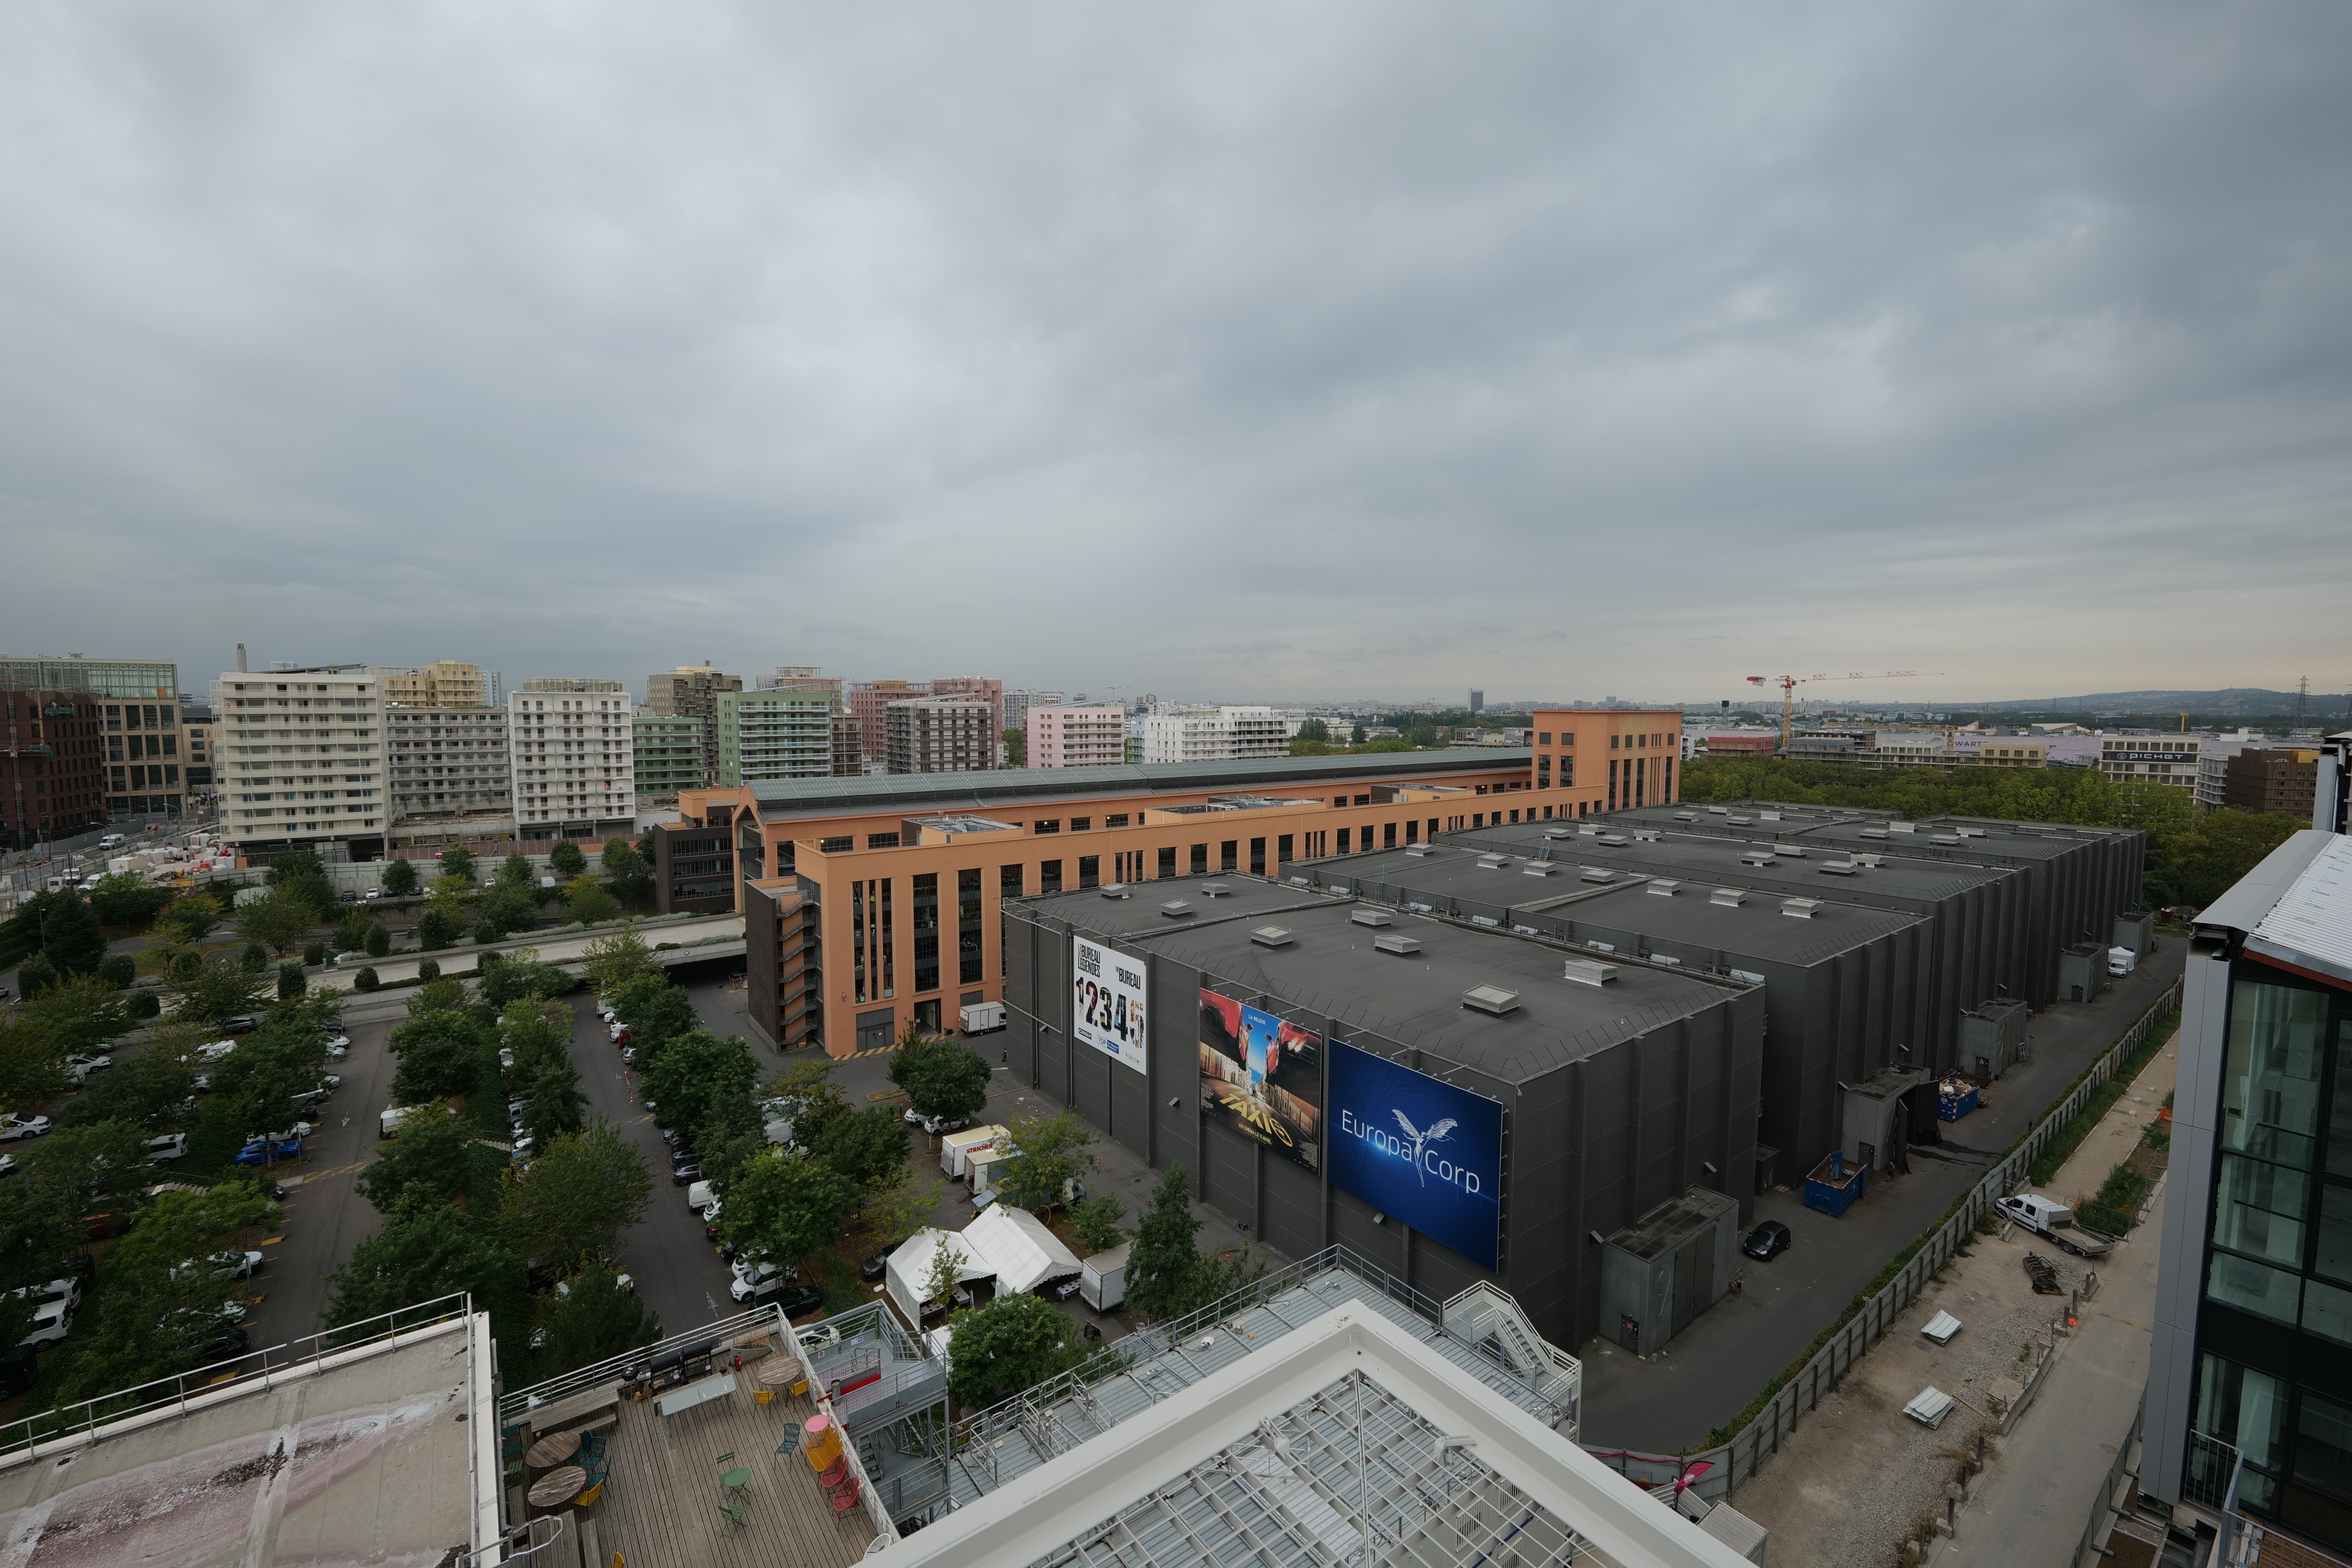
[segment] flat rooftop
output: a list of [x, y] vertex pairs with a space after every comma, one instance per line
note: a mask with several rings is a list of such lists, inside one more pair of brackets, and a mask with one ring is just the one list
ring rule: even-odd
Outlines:
[[[1414, 901], [1507, 907], [1515, 920], [1630, 931], [1722, 952], [1803, 964], [1813, 963], [1921, 921], [1915, 914], [1833, 900], [1841, 878], [1822, 877], [1822, 887], [1802, 896], [1822, 900], [1805, 920], [1783, 914], [1783, 892], [1757, 890], [1737, 908], [1713, 903], [1716, 880], [1677, 879], [1610, 864], [1610, 857], [1577, 850], [1578, 840], [1553, 842], [1549, 863], [1509, 854], [1494, 868], [1483, 868], [1481, 851], [1442, 837], [1426, 855], [1413, 856], [1400, 848], [1286, 867], [1295, 875], [1346, 883], [1358, 896], [1402, 904]], [[1582, 879], [1586, 866], [1610, 870], [1612, 879], [1601, 884]], [[1653, 890], [1660, 879], [1678, 883], [1671, 896]], [[1530, 863], [1555, 868], [1549, 876], [1528, 875]], [[1566, 931], [1568, 940], [1586, 940], [1575, 931]]]
[[194, 1398], [184, 1412], [169, 1407], [101, 1429], [103, 1441], [62, 1440], [0, 1458], [0, 1533], [23, 1568], [213, 1568], [216, 1564], [436, 1563], [472, 1542], [475, 1517], [467, 1446], [487, 1408], [488, 1342], [471, 1347], [469, 1321], [460, 1317], [411, 1334]]
[[[1913, 904], [1946, 900], [2013, 874], [2005, 868], [1909, 857], [1874, 839], [1865, 852], [1887, 857], [1882, 864], [1848, 878], [1821, 872], [1823, 862], [1845, 858], [1848, 847], [1808, 847], [1802, 858], [1777, 858], [1771, 866], [1755, 867], [1741, 858], [1756, 841], [1660, 829], [1656, 840], [1631, 840], [1631, 825], [1621, 830], [1604, 820], [1594, 834], [1548, 841], [1545, 829], [1559, 830], [1560, 822], [1490, 826], [1442, 837], [1440, 844], [1459, 843], [1478, 849], [1532, 856], [1545, 842], [1552, 842], [1554, 858], [1631, 869], [1696, 881], [1814, 898], [1832, 897], [1866, 905], [1880, 898]], [[1630, 839], [1622, 846], [1601, 844], [1601, 836], [1612, 833]]]
[[[1904, 853], [1932, 860], [1969, 860], [1975, 857], [1992, 863], [2047, 861], [2137, 831], [2133, 829], [1947, 816], [1906, 821], [1898, 816], [1814, 806], [1785, 806], [1743, 802], [1718, 815], [1705, 805], [1685, 805], [1639, 808], [1599, 818], [1603, 825], [1624, 823], [1707, 836], [1728, 836], [1757, 843], [1776, 838], [1848, 850]], [[1732, 825], [1728, 819], [1733, 815], [1753, 818], [1748, 824]], [[1778, 821], [1764, 821], [1760, 812], [1778, 812]], [[1864, 830], [1885, 830], [1885, 837], [1865, 837]], [[1937, 843], [1938, 837], [1959, 837], [1958, 845]], [[1696, 820], [1683, 820], [1676, 814], [1690, 814]]]
[[1139, 765], [1123, 764], [1078, 768], [1006, 769], [939, 774], [880, 775], [757, 782], [748, 786], [763, 821], [884, 813], [971, 811], [980, 816], [1013, 802], [1147, 797], [1154, 794], [1314, 792], [1326, 782], [1342, 780], [1403, 782], [1424, 778], [1441, 784], [1453, 775], [1525, 767], [1525, 759], [1506, 749], [1451, 748], [1444, 751]]
[[[1183, 878], [1135, 885], [1129, 899], [1105, 898], [1099, 889], [1034, 897], [1019, 902], [1087, 931], [1175, 959], [1222, 979], [1324, 1012], [1337, 1021], [1439, 1056], [1505, 1083], [1522, 1082], [1724, 1002], [1731, 988], [1637, 965], [1620, 966], [1617, 979], [1597, 987], [1563, 979], [1566, 951], [1503, 931], [1471, 928], [1412, 913], [1396, 913], [1385, 927], [1356, 923], [1356, 902], [1228, 873], [1210, 883]], [[1484, 985], [1517, 992], [1517, 1008], [1500, 1017], [1465, 1006], [1465, 993]], [[1405, 956], [1374, 948], [1375, 937], [1413, 938], [1420, 950]], [[1290, 933], [1287, 945], [1265, 946], [1252, 933], [1272, 925]], [[1171, 899], [1188, 901], [1194, 913], [1179, 920], [1161, 913]], [[1231, 889], [1222, 898], [1202, 893], [1208, 884]]]

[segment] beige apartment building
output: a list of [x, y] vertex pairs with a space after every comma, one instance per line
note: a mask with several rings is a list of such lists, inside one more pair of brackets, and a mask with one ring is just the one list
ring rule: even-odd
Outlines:
[[368, 673], [377, 680], [383, 701], [388, 705], [423, 709], [484, 708], [498, 703], [497, 677], [472, 663], [441, 660], [419, 667], [371, 667]]
[[384, 760], [384, 718], [378, 679], [362, 666], [331, 666], [299, 669], [222, 673], [213, 687], [218, 736], [213, 745], [220, 830], [244, 858], [257, 861], [286, 847], [307, 847], [332, 860], [381, 858], [390, 814]]

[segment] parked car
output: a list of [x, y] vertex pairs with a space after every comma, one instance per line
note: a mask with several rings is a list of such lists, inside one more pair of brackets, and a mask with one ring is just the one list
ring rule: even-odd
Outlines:
[[67, 1070], [77, 1084], [82, 1083], [98, 1071], [110, 1068], [113, 1063], [104, 1056], [68, 1056], [65, 1064]]
[[0, 1178], [16, 1173], [18, 1167], [14, 1156], [10, 1155], [0, 1155]]
[[1786, 1224], [1776, 1220], [1765, 1220], [1752, 1228], [1742, 1244], [1742, 1249], [1748, 1257], [1766, 1261], [1792, 1246], [1792, 1235]]
[[703, 1180], [704, 1173], [698, 1163], [689, 1162], [677, 1165], [673, 1172], [673, 1185], [687, 1186]]
[[45, 1116], [20, 1117], [13, 1114], [0, 1115], [0, 1141], [11, 1141], [45, 1135], [52, 1129], [50, 1120]]
[[936, 1136], [942, 1133], [967, 1130], [971, 1124], [967, 1118], [921, 1115], [910, 1106], [902, 1114], [902, 1120], [920, 1129], [928, 1134]]
[[237, 1047], [235, 1040], [225, 1040], [199, 1047], [195, 1054], [199, 1060], [207, 1063], [215, 1063], [231, 1054]]
[[243, 1251], [230, 1250], [184, 1261], [172, 1268], [171, 1279], [180, 1280], [203, 1276], [217, 1279], [241, 1279], [249, 1278], [266, 1264], [266, 1254], [252, 1250]]
[[147, 1163], [155, 1165], [168, 1164], [185, 1154], [188, 1136], [184, 1133], [172, 1133], [151, 1138], [147, 1143]]
[[869, 1283], [882, 1279], [887, 1272], [887, 1258], [901, 1244], [894, 1243], [881, 1248], [875, 1254], [860, 1262], [859, 1268], [860, 1279]]
[[19, 1288], [11, 1293], [15, 1297], [30, 1300], [37, 1307], [58, 1301], [64, 1301], [69, 1309], [79, 1309], [83, 1292], [82, 1277], [68, 1274], [42, 1284]]
[[[559, 1300], [568, 1298], [571, 1285], [570, 1280], [559, 1280], [554, 1287], [554, 1292]], [[616, 1278], [621, 1288], [625, 1290], [634, 1290], [634, 1277], [626, 1273], [620, 1273]]]
[[37, 1373], [37, 1347], [19, 1345], [0, 1352], [0, 1397], [10, 1397], [29, 1392]]
[[231, 1327], [213, 1339], [202, 1353], [205, 1363], [214, 1363], [236, 1358], [246, 1353], [249, 1344], [249, 1334], [247, 1329], [240, 1325]]
[[278, 1159], [298, 1158], [301, 1152], [301, 1144], [299, 1139], [289, 1139], [281, 1142], [262, 1141], [247, 1144], [235, 1157], [235, 1163], [258, 1165]]
[[257, 1016], [249, 1015], [239, 1015], [225, 1019], [221, 1026], [225, 1033], [234, 1036], [251, 1032], [259, 1027], [260, 1020]]
[[20, 1346], [36, 1348], [62, 1341], [70, 1331], [72, 1321], [72, 1307], [65, 1300], [53, 1300], [37, 1309], [28, 1331], [17, 1342]]
[[746, 1302], [770, 1296], [792, 1288], [792, 1282], [785, 1269], [772, 1263], [762, 1262], [735, 1275], [730, 1283], [730, 1299], [738, 1302]]

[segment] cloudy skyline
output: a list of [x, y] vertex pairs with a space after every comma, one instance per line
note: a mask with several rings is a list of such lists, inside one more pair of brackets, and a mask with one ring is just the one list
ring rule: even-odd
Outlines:
[[2352, 16], [2326, 5], [1430, 9], [1384, 5], [904, 7], [165, 5], [27, 0], [0, 15], [0, 509], [10, 590], [0, 651], [173, 657], [199, 690], [245, 641], [256, 662], [475, 660], [508, 673], [623, 677], [705, 658], [748, 676], [798, 662], [851, 678], [990, 673], [1016, 684], [1198, 697], [1737, 694], [1743, 675], [1911, 668], [1939, 679], [1843, 688], [1862, 701], [2241, 685], [2345, 690], [2347, 542]]

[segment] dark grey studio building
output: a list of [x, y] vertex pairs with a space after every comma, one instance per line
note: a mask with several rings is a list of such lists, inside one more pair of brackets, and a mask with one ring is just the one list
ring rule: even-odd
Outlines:
[[[1574, 1346], [1599, 1329], [1605, 1237], [1696, 1188], [1728, 1194], [1744, 1222], [1752, 1205], [1766, 987], [1635, 959], [1609, 965], [1557, 942], [1239, 877], [1007, 900], [1003, 907], [1009, 1047], [1015, 1068], [1158, 1168], [1184, 1164], [1202, 1196], [1293, 1257], [1343, 1243], [1439, 1300], [1486, 1279], [1512, 1293], [1547, 1340]], [[1452, 1181], [1475, 1181], [1493, 1205], [1490, 1232], [1473, 1236], [1442, 1208]], [[1465, 1153], [1462, 1178], [1444, 1156], [1492, 1123], [1498, 1142], [1489, 1168]], [[1247, 1045], [1228, 1056], [1236, 1018]], [[1401, 1087], [1393, 1105], [1373, 1092]]]
[[[1602, 862], [1567, 825], [1551, 825], [1571, 837], [1540, 841], [1532, 856], [1479, 850], [1453, 836], [1407, 849], [1291, 865], [1283, 869], [1318, 889], [1550, 937], [1611, 962], [1631, 958], [1762, 984], [1768, 1022], [1761, 1078], [1759, 1188], [1796, 1179], [1835, 1147], [1858, 1159], [1862, 1141], [1885, 1148], [1874, 1128], [1848, 1127], [1843, 1084], [1857, 1084], [1888, 1068], [1913, 1070], [1925, 1081], [1927, 1004], [1932, 994], [1932, 921], [1921, 915], [1841, 900], [1834, 893], [1849, 878], [1828, 879], [1801, 895], [1767, 891], [1711, 879], [1664, 877]], [[1917, 1135], [1933, 1105], [1907, 1106]]]

